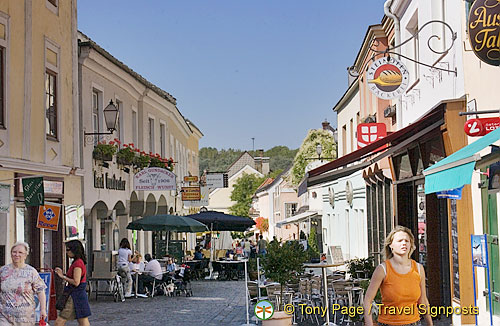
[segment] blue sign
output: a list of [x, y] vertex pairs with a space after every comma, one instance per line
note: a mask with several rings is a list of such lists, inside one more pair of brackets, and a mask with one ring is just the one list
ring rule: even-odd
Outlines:
[[[46, 309], [47, 315], [46, 322], [48, 322], [49, 301], [50, 299], [51, 278], [51, 272], [42, 272], [44, 273], [39, 273], [40, 276], [44, 282], [46, 286], [45, 292], [46, 300]], [[35, 293], [35, 303], [36, 309], [35, 307], [36, 320], [37, 324], [40, 319], [40, 303], [37, 295]]]
[[486, 250], [486, 240], [484, 236], [482, 235], [472, 235], [472, 249], [473, 265], [480, 267], [487, 267]]
[[442, 191], [436, 193], [437, 197], [437, 198], [444, 199], [453, 199], [460, 200], [462, 197], [462, 192], [463, 186], [458, 188], [450, 190]]

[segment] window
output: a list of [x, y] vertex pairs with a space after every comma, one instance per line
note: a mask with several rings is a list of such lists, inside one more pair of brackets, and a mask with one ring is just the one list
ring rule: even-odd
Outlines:
[[346, 155], [348, 151], [347, 150], [346, 146], [347, 146], [346, 136], [347, 132], [347, 127], [345, 124], [342, 128], [342, 151], [343, 155]]
[[350, 122], [350, 150], [351, 152], [354, 151], [354, 130], [353, 119], [351, 119]]
[[160, 123], [160, 153], [161, 157], [165, 157], [165, 136], [166, 138], [165, 131], [165, 124]]
[[0, 125], [1, 127], [5, 127], [5, 108], [4, 89], [4, 61], [5, 49], [2, 47], [0, 47]]
[[58, 0], [47, 0], [49, 3], [56, 7], [58, 6]]
[[154, 145], [154, 120], [153, 118], [149, 118], [149, 148], [150, 152], [154, 154], [155, 150]]
[[295, 214], [297, 210], [297, 203], [285, 203], [285, 218], [291, 217], [291, 216], [295, 215]]
[[123, 102], [116, 100], [117, 108], [118, 110], [118, 114], [116, 122], [116, 138], [122, 142], [121, 128], [123, 109]]
[[95, 133], [99, 132], [99, 92], [93, 89], [92, 94], [92, 128]]
[[136, 147], [138, 145], [137, 142], [137, 113], [136, 111], [132, 111], [132, 141]]
[[58, 75], [48, 70], [46, 71], [45, 86], [46, 99], [45, 97], [46, 105], [45, 104], [46, 113], [46, 134], [51, 138], [57, 139], [57, 97], [56, 90], [57, 84], [56, 80]]

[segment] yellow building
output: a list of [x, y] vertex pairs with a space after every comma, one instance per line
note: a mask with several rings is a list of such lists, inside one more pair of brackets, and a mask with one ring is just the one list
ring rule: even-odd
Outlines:
[[32, 175], [42, 175], [44, 179], [45, 203], [51, 202], [66, 207], [66, 212], [73, 214], [81, 203], [81, 175], [79, 171], [79, 145], [77, 133], [79, 124], [77, 112], [78, 89], [77, 84], [76, 1], [41, 0], [35, 1], [1, 0], [0, 5], [0, 180], [10, 191], [10, 198], [5, 197], [8, 208], [0, 213], [0, 266], [10, 262], [10, 246], [17, 241], [27, 241], [32, 249], [27, 262], [36, 268], [63, 266], [65, 253], [62, 242], [67, 238], [64, 208], [57, 231], [44, 230], [36, 227], [38, 207], [26, 209], [20, 177]]

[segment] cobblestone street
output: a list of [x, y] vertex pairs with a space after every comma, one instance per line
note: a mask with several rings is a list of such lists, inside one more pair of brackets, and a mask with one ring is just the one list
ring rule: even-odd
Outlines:
[[[244, 281], [194, 281], [192, 285], [194, 297], [188, 297], [183, 296], [175, 297], [158, 296], [153, 298], [128, 299], [122, 303], [114, 303], [111, 297], [99, 297], [99, 301], [96, 302], [93, 295], [91, 302], [92, 315], [89, 319], [92, 326], [154, 325], [240, 325], [246, 323], [245, 296]], [[77, 325], [77, 322], [68, 322], [67, 325]], [[250, 310], [251, 318], [254, 310]]]

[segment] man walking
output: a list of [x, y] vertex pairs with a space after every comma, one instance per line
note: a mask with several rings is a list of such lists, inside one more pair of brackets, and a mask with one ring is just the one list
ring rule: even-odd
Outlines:
[[261, 255], [265, 256], [267, 252], [267, 241], [263, 239], [263, 237], [264, 236], [260, 235], [260, 239], [257, 244], [258, 249], [258, 253]]

